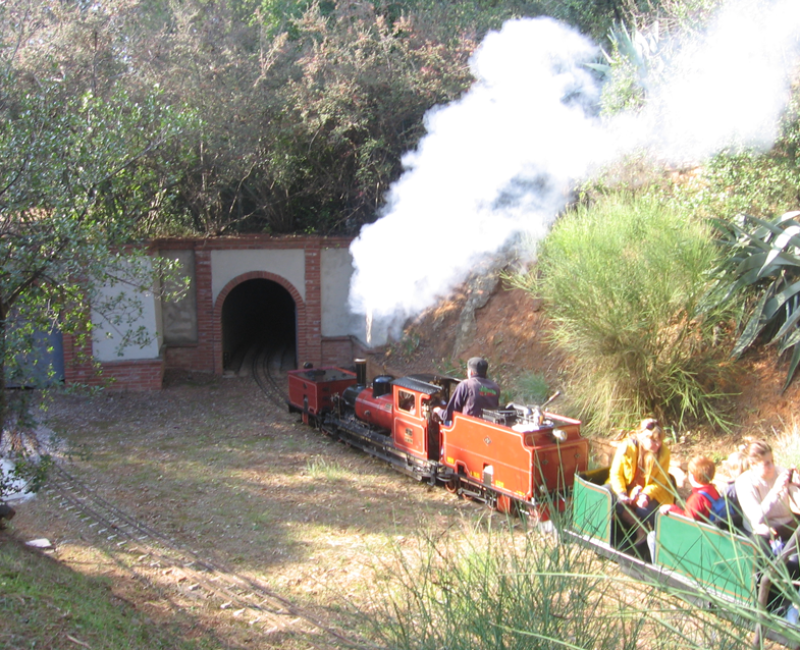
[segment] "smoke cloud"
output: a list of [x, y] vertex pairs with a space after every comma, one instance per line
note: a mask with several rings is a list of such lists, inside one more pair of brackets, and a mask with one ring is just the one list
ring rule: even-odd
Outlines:
[[648, 103], [645, 111], [604, 121], [597, 117], [601, 88], [585, 64], [598, 59], [599, 46], [568, 27], [549, 18], [508, 21], [499, 32], [489, 33], [469, 63], [477, 82], [459, 101], [430, 110], [425, 119], [427, 134], [403, 159], [404, 173], [391, 189], [380, 219], [364, 228], [351, 247], [355, 270], [351, 281], [350, 308], [374, 320], [375, 342], [381, 342], [387, 332], [450, 293], [483, 260], [499, 252], [521, 233], [538, 241], [568, 201], [571, 188], [598, 166], [644, 148], [669, 161], [699, 160], [726, 147], [768, 147], [776, 136], [777, 120], [786, 102], [790, 68], [797, 62], [800, 4], [794, 1], [737, 0], [728, 4], [702, 40], [676, 48], [676, 57], [666, 68], [676, 73], [669, 79], [647, 79]]

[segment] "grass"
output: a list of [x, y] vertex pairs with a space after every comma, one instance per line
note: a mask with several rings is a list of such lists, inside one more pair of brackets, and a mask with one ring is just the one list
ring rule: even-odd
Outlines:
[[306, 471], [310, 477], [314, 479], [337, 480], [349, 476], [349, 473], [336, 462], [328, 459], [322, 456], [315, 456], [307, 461], [306, 466]]
[[559, 649], [625, 650], [639, 648], [666, 650], [743, 650], [749, 646], [751, 635], [741, 627], [743, 621], [754, 621], [754, 614], [712, 597], [720, 617], [683, 599], [678, 588], [663, 589], [627, 578], [587, 549], [532, 530], [524, 530], [521, 522], [509, 520], [510, 526], [494, 526], [466, 531], [448, 538], [431, 537], [410, 556], [408, 549], [398, 547], [374, 561], [386, 567], [381, 577], [386, 581], [369, 610], [360, 612], [361, 629], [381, 647], [396, 650], [506, 650]]
[[719, 254], [706, 227], [653, 200], [618, 195], [605, 198], [590, 207], [580, 207], [560, 219], [540, 247], [536, 274], [513, 277], [513, 284], [543, 296], [555, 325], [552, 335], [574, 361], [571, 393], [590, 429], [604, 430], [612, 426], [630, 426], [643, 416], [653, 415], [679, 426], [699, 421], [725, 425], [722, 398], [729, 380], [728, 350], [720, 343], [727, 321], [724, 311], [699, 315], [699, 306], [709, 286], [708, 271], [715, 266]]
[[[576, 648], [734, 648], [724, 623], [650, 587], [620, 576], [613, 565], [602, 563], [595, 555], [523, 527], [523, 521], [507, 519], [397, 474], [369, 458], [295, 423], [296, 415], [266, 413], [260, 408], [242, 409], [253, 396], [230, 383], [232, 405], [215, 405], [237, 425], [231, 429], [207, 426], [200, 411], [208, 396], [183, 392], [179, 401], [170, 393], [125, 397], [128, 407], [114, 412], [115, 427], [95, 431], [87, 412], [102, 422], [110, 421], [102, 402], [78, 405], [79, 427], [63, 420], [65, 441], [94, 450], [71, 469], [129, 513], [197, 553], [264, 582], [303, 608], [311, 608], [340, 629], [357, 630], [384, 650], [497, 649]], [[193, 601], [170, 626], [169, 598], [140, 594], [121, 570], [88, 556], [89, 533], [68, 513], [37, 497], [10, 524], [19, 537], [46, 536], [56, 540], [65, 578], [51, 576], [48, 557], [40, 584], [53, 584], [52, 593], [28, 585], [40, 580], [35, 564], [5, 570], [19, 562], [13, 554], [0, 547], [0, 635], [0, 648], [81, 648], [77, 643], [49, 644], [57, 625], [78, 620], [81, 627], [63, 627], [69, 635], [93, 648], [233, 648], [298, 650], [307, 647], [302, 639], [285, 636], [277, 646], [266, 630], [251, 626], [209, 601]], [[141, 426], [141, 407], [162, 411], [164, 403], [176, 403], [175, 427]], [[25, 603], [44, 610], [41, 621], [26, 627]], [[83, 595], [104, 620], [94, 621], [83, 613]], [[166, 611], [168, 615], [148, 623], [141, 612]], [[164, 574], [157, 586], [169, 596], [173, 587]], [[711, 639], [715, 635], [728, 639], [726, 647]], [[354, 607], [362, 616], [348, 618]]]
[[0, 646], [9, 650], [28, 648], [46, 648], [50, 650], [74, 650], [81, 647], [97, 650], [200, 650], [220, 647], [212, 633], [204, 634], [204, 640], [191, 640], [187, 632], [192, 622], [184, 617], [182, 624], [156, 624], [131, 603], [115, 594], [111, 580], [78, 573], [40, 553], [26, 548], [8, 536], [0, 535]]
[[771, 441], [775, 458], [780, 465], [786, 468], [794, 467], [800, 469], [800, 424], [797, 420], [793, 420], [791, 424]]

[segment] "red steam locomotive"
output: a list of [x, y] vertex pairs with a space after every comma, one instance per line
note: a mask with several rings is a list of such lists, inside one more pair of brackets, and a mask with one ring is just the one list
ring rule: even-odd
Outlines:
[[523, 407], [511, 404], [504, 409], [485, 411], [482, 419], [455, 412], [452, 423], [447, 426], [434, 417], [433, 407], [446, 404], [459, 379], [433, 374], [420, 374], [399, 378], [380, 374], [367, 385], [365, 360], [357, 360], [355, 372], [336, 367], [302, 369], [289, 372], [289, 409], [303, 414], [303, 422], [316, 426], [324, 432], [389, 463], [398, 470], [431, 485], [442, 483], [450, 491], [468, 498], [484, 501], [501, 512], [517, 511], [542, 520], [549, 519], [550, 507], [562, 509], [571, 492], [575, 473], [588, 469], [589, 442], [580, 436], [580, 422], [533, 407]]

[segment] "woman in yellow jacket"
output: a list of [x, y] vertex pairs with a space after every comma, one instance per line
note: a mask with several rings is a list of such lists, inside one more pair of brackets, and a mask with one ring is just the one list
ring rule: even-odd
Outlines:
[[630, 527], [636, 527], [635, 543], [643, 540], [646, 532], [645, 528], [651, 528], [655, 514], [660, 506], [674, 503], [674, 492], [669, 475], [670, 451], [663, 441], [663, 431], [656, 419], [645, 419], [636, 433], [618, 447], [610, 470], [608, 482], [617, 499], [616, 509], [619, 518]]

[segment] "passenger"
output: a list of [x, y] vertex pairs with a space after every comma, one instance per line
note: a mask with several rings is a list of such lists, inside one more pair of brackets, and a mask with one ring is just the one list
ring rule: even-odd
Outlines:
[[608, 482], [617, 500], [616, 507], [617, 516], [627, 527], [635, 530], [634, 544], [644, 541], [646, 529], [650, 529], [656, 513], [660, 506], [674, 503], [674, 493], [668, 472], [670, 463], [670, 453], [668, 448], [663, 442], [663, 432], [657, 420], [650, 418], [642, 421], [639, 430], [617, 449], [610, 471]]
[[736, 492], [735, 481], [742, 474], [749, 469], [749, 463], [745, 451], [745, 446], [741, 446], [739, 450], [732, 452], [726, 460], [721, 463], [725, 474], [727, 474], [727, 482], [723, 484], [718, 481], [717, 484], [719, 494], [725, 497], [727, 504], [725, 513], [729, 519], [730, 524], [735, 528], [739, 530], [744, 530], [743, 516]]
[[685, 509], [676, 504], [662, 505], [660, 509], [661, 514], [674, 513], [687, 517], [691, 519], [709, 521], [709, 516], [712, 503], [720, 498], [720, 494], [712, 482], [716, 471], [715, 463], [710, 459], [702, 455], [693, 457], [688, 463], [688, 476], [692, 490], [691, 495], [687, 498]]
[[744, 445], [743, 445], [736, 451], [732, 452], [722, 464], [728, 475], [730, 483], [732, 482], [742, 474], [749, 469], [749, 464]]
[[747, 531], [767, 542], [776, 537], [786, 542], [797, 528], [798, 522], [795, 512], [800, 513], [800, 482], [794, 469], [785, 470], [775, 465], [772, 450], [766, 441], [755, 441], [748, 446], [747, 453], [749, 468], [735, 480], [736, 491], [744, 517], [744, 526]]
[[468, 378], [458, 384], [445, 408], [435, 407], [434, 411], [442, 422], [448, 423], [452, 422], [453, 412], [459, 412], [476, 417], [482, 417], [484, 409], [499, 409], [500, 395], [500, 388], [495, 382], [487, 378], [488, 362], [479, 356], [468, 359]]

